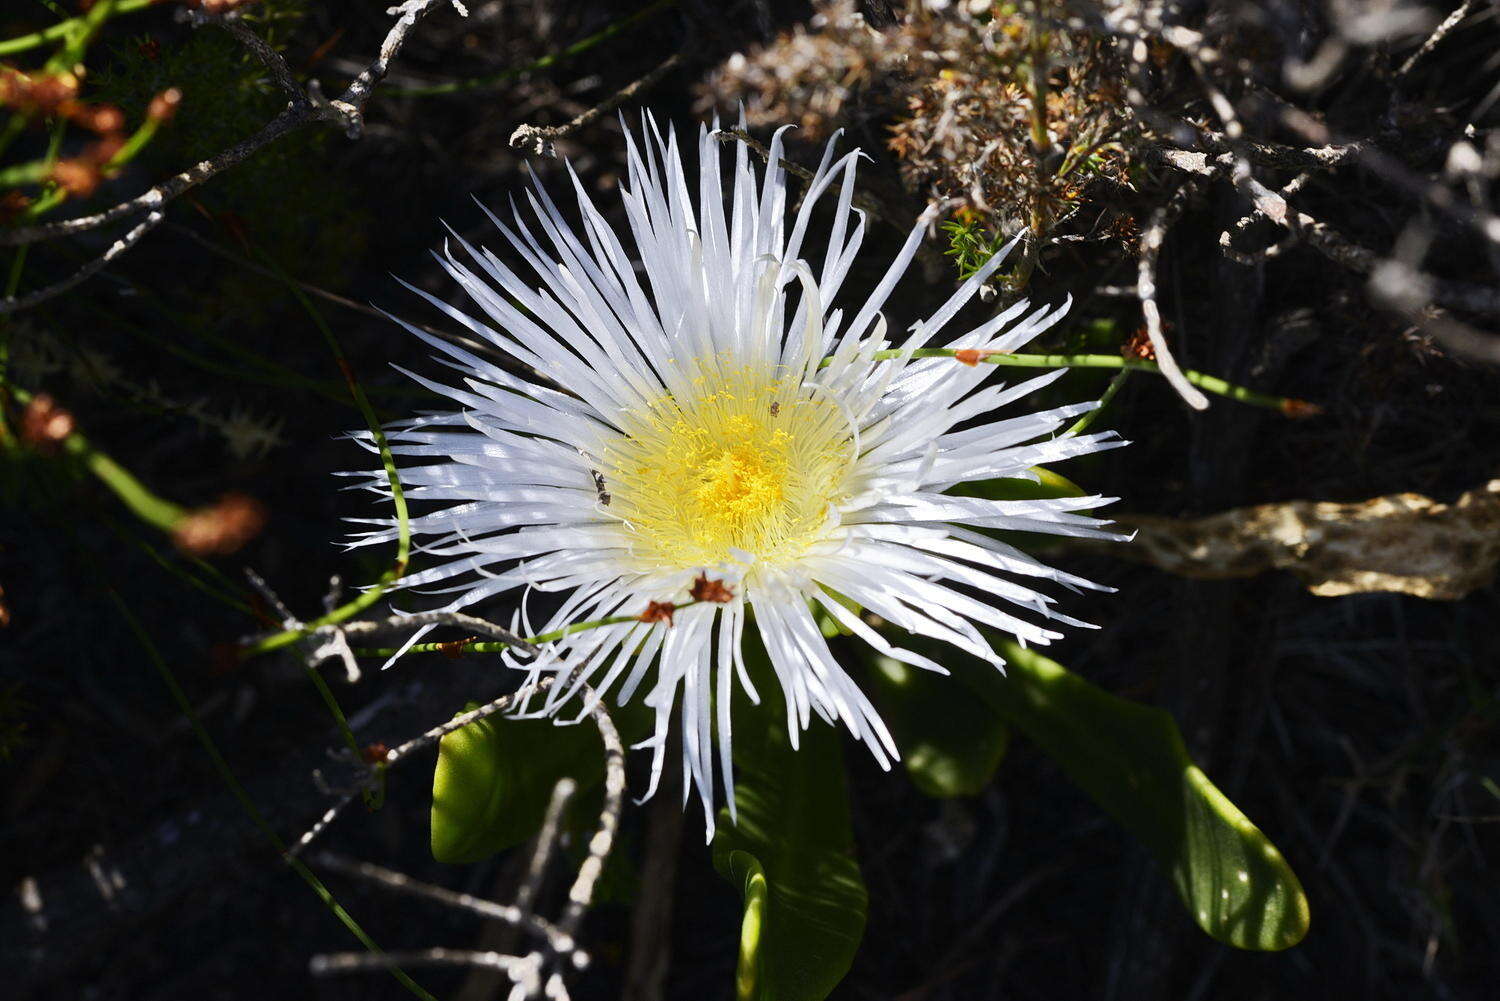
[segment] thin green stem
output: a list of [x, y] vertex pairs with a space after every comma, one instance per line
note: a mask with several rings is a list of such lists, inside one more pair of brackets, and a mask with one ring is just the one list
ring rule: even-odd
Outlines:
[[[187, 509], [154, 494], [132, 474], [94, 446], [80, 432], [74, 431], [61, 441], [63, 450], [78, 460], [118, 496], [136, 516], [169, 534], [188, 513]], [[33, 394], [14, 386], [8, 386], [10, 393], [23, 405], [31, 402]]]
[[[898, 358], [955, 358], [972, 356], [970, 363], [981, 363], [1009, 367], [1036, 368], [1080, 368], [1117, 369], [1161, 373], [1158, 365], [1154, 362], [1113, 355], [1078, 354], [1016, 354], [940, 348], [906, 349], [877, 350], [871, 357], [875, 360], [888, 360]], [[1299, 400], [1260, 393], [1231, 383], [1221, 378], [1190, 370], [1184, 370], [1184, 375], [1189, 382], [1205, 390], [1246, 404], [1278, 410], [1290, 416], [1300, 416], [1310, 412], [1311, 405]], [[825, 367], [832, 362], [825, 358], [819, 367]]]
[[[87, 15], [66, 20], [32, 33], [0, 41], [0, 57], [6, 57], [67, 38], [86, 19]], [[160, 0], [119, 0], [114, 5], [114, 15], [121, 15], [136, 12], [160, 2]]]
[[52, 166], [44, 160], [38, 160], [29, 163], [13, 165], [0, 170], [0, 187], [14, 188], [24, 185], [32, 185], [39, 184], [47, 178]]
[[[606, 626], [646, 621], [637, 615], [617, 615], [572, 624], [551, 632], [539, 634], [525, 638], [525, 642], [532, 645], [539, 645], [556, 641], [576, 633]], [[426, 653], [439, 652], [450, 653], [457, 649], [463, 652], [490, 653], [498, 652], [511, 648], [513, 644], [495, 640], [462, 643], [440, 642], [414, 644], [405, 649], [407, 653]], [[355, 656], [374, 657], [390, 657], [401, 651], [400, 647], [380, 648], [354, 648]], [[671, 606], [674, 613], [699, 603], [694, 599]]]
[[[332, 690], [315, 666], [307, 664], [306, 672], [318, 691], [326, 707], [335, 721], [346, 744], [357, 760], [361, 754], [361, 749], [344, 712]], [[380, 791], [369, 789], [363, 790], [363, 798], [368, 808], [373, 810], [378, 808], [383, 799], [383, 783]]]
[[1112, 379], [1099, 399], [1096, 407], [1084, 415], [1063, 433], [1061, 437], [1071, 437], [1082, 433], [1101, 415], [1130, 375], [1130, 369], [1121, 369]]
[[388, 85], [383, 89], [387, 92], [406, 96], [421, 97], [461, 93], [500, 85], [527, 73], [549, 68], [585, 52], [633, 27], [642, 21], [676, 4], [679, 0], [657, 0], [646, 7], [556, 52], [547, 54], [527, 64], [505, 70], [498, 74], [418, 87], [404, 87]]
[[81, 62], [88, 47], [97, 33], [125, 0], [99, 0], [84, 15], [63, 23], [72, 25], [66, 36], [67, 42], [47, 61], [45, 71], [57, 72], [69, 70]]
[[[112, 586], [108, 593], [137, 638], [209, 757], [217, 773], [261, 833], [277, 850], [290, 868], [298, 874], [338, 919], [368, 951], [378, 956], [384, 952], [336, 899], [322, 881], [299, 859], [289, 854], [286, 845], [273, 829], [230, 769], [211, 736], [202, 724], [183, 690], [143, 626]], [[393, 977], [415, 996], [426, 1001], [437, 1001], [434, 997], [414, 981], [394, 962], [388, 966]]]

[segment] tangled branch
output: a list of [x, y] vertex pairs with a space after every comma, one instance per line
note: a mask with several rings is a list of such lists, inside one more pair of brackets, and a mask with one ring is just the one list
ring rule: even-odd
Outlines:
[[288, 97], [288, 106], [251, 136], [141, 193], [100, 212], [62, 221], [0, 230], [0, 246], [20, 246], [90, 231], [146, 213], [146, 220], [69, 278], [20, 297], [0, 299], [0, 315], [17, 312], [54, 298], [84, 281], [124, 254], [164, 218], [162, 208], [169, 202], [241, 162], [290, 133], [308, 125], [322, 123], [340, 127], [351, 140], [363, 133], [365, 105], [416, 24], [436, 7], [451, 4], [463, 15], [467, 13], [457, 0], [408, 0], [388, 11], [397, 16], [375, 57], [337, 98], [325, 99], [316, 81], [305, 88], [299, 84], [283, 57], [232, 13], [219, 15], [194, 10], [189, 16], [194, 23], [217, 26], [227, 31], [266, 67], [274, 82]]

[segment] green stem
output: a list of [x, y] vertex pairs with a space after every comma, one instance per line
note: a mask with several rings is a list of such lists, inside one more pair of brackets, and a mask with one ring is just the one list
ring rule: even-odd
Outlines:
[[[298, 858], [289, 854], [286, 845], [271, 827], [227, 765], [212, 738], [202, 724], [178, 682], [143, 626], [114, 589], [110, 587], [109, 594], [146, 651], [150, 660], [211, 760], [216, 771], [259, 831], [280, 853], [285, 861], [307, 884], [337, 918], [365, 948], [375, 955], [383, 955], [383, 951], [344, 908], [338, 903], [324, 883]], [[391, 963], [388, 967], [393, 977], [415, 996], [426, 1001], [437, 1001], [434, 997], [414, 981], [397, 964]]]
[[1061, 435], [1061, 437], [1071, 437], [1082, 433], [1100, 416], [1130, 375], [1130, 369], [1122, 369], [1113, 377], [1098, 401], [1097, 407], [1085, 414]]
[[38, 160], [30, 163], [20, 164], [0, 169], [0, 187], [12, 188], [24, 185], [33, 185], [38, 184], [45, 180], [52, 166], [44, 160]]
[[434, 96], [465, 92], [499, 85], [527, 73], [549, 68], [580, 54], [628, 30], [640, 22], [671, 6], [675, 6], [678, 0], [657, 0], [646, 7], [559, 51], [545, 55], [530, 63], [488, 76], [417, 87], [404, 87], [388, 85], [383, 89], [390, 93], [416, 97]]
[[[539, 645], [556, 641], [576, 633], [605, 626], [643, 621], [639, 615], [617, 615], [589, 621], [574, 623], [557, 630], [524, 638], [525, 642], [531, 645]], [[462, 652], [493, 653], [509, 649], [514, 645], [503, 641], [486, 641], [464, 642], [459, 648]], [[449, 652], [455, 649], [452, 642], [416, 643], [406, 649], [407, 653]], [[354, 648], [356, 656], [373, 657], [390, 657], [401, 651], [399, 647], [381, 648]], [[699, 604], [694, 600], [672, 605], [674, 612]]]
[[[334, 719], [347, 746], [358, 761], [361, 755], [361, 747], [335, 695], [316, 667], [309, 663], [306, 667], [306, 672], [318, 691], [326, 707]], [[382, 787], [379, 792], [368, 788], [363, 791], [363, 799], [368, 809], [377, 810], [383, 798], [383, 784], [384, 772], [381, 771]]]
[[[1037, 368], [1086, 368], [1127, 370], [1160, 373], [1158, 365], [1154, 362], [1113, 355], [1073, 354], [1015, 354], [979, 351], [973, 362], [1008, 367]], [[1298, 400], [1261, 393], [1230, 383], [1223, 379], [1192, 370], [1184, 370], [1183, 374], [1190, 383], [1205, 390], [1246, 404], [1278, 410], [1289, 415], [1303, 415], [1310, 405]], [[927, 348], [913, 350], [897, 348], [878, 351], [871, 356], [874, 360], [887, 360], [906, 357], [915, 358], [956, 358], [961, 349]], [[825, 367], [831, 363], [831, 359], [824, 359], [819, 367]]]
[[[93, 14], [92, 10], [89, 15], [71, 18], [35, 32], [9, 39], [0, 40], [0, 57], [6, 57], [67, 38]], [[160, 0], [118, 0], [113, 5], [115, 15], [132, 13], [146, 8], [160, 2]]]
[[[127, 470], [91, 444], [81, 433], [74, 431], [61, 441], [64, 451], [78, 460], [116, 494], [136, 516], [165, 532], [171, 533], [188, 511], [179, 505], [155, 495]], [[16, 386], [9, 386], [9, 392], [23, 405], [31, 403], [32, 394]]]
[[98, 0], [87, 13], [64, 24], [71, 26], [66, 34], [67, 42], [45, 65], [45, 71], [58, 72], [70, 70], [81, 62], [88, 46], [101, 28], [126, 0]]

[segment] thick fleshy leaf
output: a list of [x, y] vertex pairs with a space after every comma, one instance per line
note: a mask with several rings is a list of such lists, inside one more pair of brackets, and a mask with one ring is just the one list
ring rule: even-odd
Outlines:
[[867, 909], [867, 895], [854, 853], [839, 734], [817, 719], [801, 737], [799, 751], [791, 748], [784, 722], [775, 713], [763, 710], [736, 716], [735, 741], [737, 824], [722, 809], [713, 848], [716, 869], [741, 892], [744, 904], [736, 992], [737, 1001], [822, 1001], [847, 973], [863, 934]]
[[[431, 817], [431, 851], [438, 861], [452, 863], [476, 862], [527, 840], [540, 829], [553, 789], [560, 778], [573, 777], [583, 794], [603, 780], [603, 748], [598, 732], [590, 721], [561, 726], [548, 719], [514, 719], [496, 714], [443, 736], [434, 775]], [[615, 722], [628, 741], [641, 730], [639, 706], [613, 711]]]
[[1009, 740], [1009, 731], [996, 712], [965, 687], [948, 678], [877, 655], [870, 674], [881, 711], [902, 752], [903, 763], [914, 784], [927, 795], [939, 798], [976, 795], [989, 784], [1004, 756]]
[[1150, 849], [1167, 871], [1195, 922], [1213, 938], [1240, 949], [1276, 951], [1295, 945], [1307, 932], [1310, 910], [1300, 882], [1278, 850], [1190, 759], [1175, 721], [1166, 711], [1115, 697], [1047, 658], [992, 635], [990, 640], [1009, 664], [1005, 675], [978, 659], [902, 637], [951, 669], [956, 682], [970, 687], [1010, 724], [1028, 736], [1056, 761], [1067, 776]]

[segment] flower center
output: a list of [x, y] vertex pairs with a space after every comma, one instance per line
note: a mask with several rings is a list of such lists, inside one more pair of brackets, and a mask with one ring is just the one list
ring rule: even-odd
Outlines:
[[664, 396], [621, 420], [623, 435], [607, 452], [603, 474], [611, 497], [611, 512], [623, 519], [635, 539], [635, 554], [650, 568], [689, 568], [749, 557], [772, 562], [791, 559], [825, 534], [830, 506], [838, 501], [853, 457], [847, 426], [837, 406], [815, 399], [795, 381], [744, 372], [694, 380], [695, 396]]
[[[726, 447], [711, 443], [697, 449], [700, 454], [689, 460], [688, 468], [695, 469], [692, 494], [693, 516], [702, 523], [704, 539], [742, 537], [753, 533], [756, 525], [784, 503], [788, 466], [788, 444], [791, 438], [787, 431], [759, 426], [747, 416], [737, 415], [727, 420], [725, 430], [739, 443]], [[707, 437], [684, 427], [685, 444], [690, 450], [699, 444], [692, 438]]]

